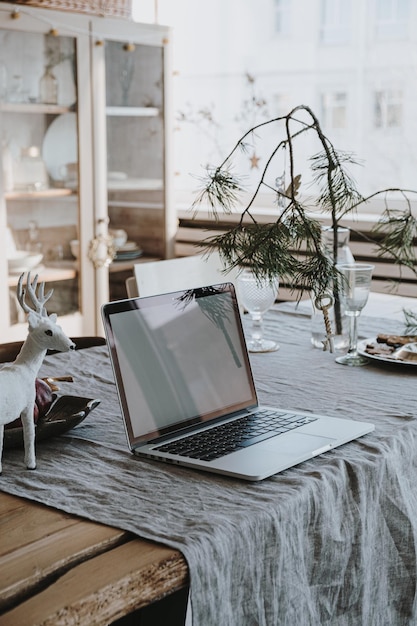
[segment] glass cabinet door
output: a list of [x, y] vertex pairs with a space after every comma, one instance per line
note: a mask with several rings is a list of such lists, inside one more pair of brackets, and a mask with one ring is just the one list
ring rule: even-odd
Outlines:
[[144, 43], [138, 26], [134, 29], [131, 24], [130, 33], [125, 29], [121, 38], [106, 38], [102, 46], [95, 50], [95, 55], [102, 55], [104, 70], [105, 113], [106, 161], [103, 165], [106, 170], [108, 229], [114, 240], [116, 256], [110, 267], [110, 299], [116, 299], [122, 295], [118, 290], [118, 285], [125, 283], [117, 277], [125, 272], [131, 276], [133, 264], [141, 260], [158, 259], [170, 256], [167, 220], [170, 214], [168, 208], [167, 171], [168, 165], [166, 99], [167, 41], [162, 30], [146, 31], [147, 39]]
[[5, 245], [7, 292], [2, 332], [8, 327], [7, 337], [13, 339], [26, 337], [25, 315], [16, 300], [16, 287], [19, 275], [30, 270], [32, 275], [39, 274], [39, 281], [45, 281], [47, 290], [53, 288], [53, 294], [47, 305], [48, 313], [57, 312], [61, 324], [69, 334], [84, 334], [80, 263], [80, 228], [79, 159], [80, 149], [78, 137], [79, 119], [79, 103], [77, 85], [77, 40], [75, 36], [46, 31], [44, 23], [25, 15], [16, 22], [16, 28], [10, 28], [10, 14], [0, 13], [0, 136], [2, 171], [0, 177], [2, 210], [1, 220], [6, 232]]
[[132, 273], [134, 263], [146, 259], [171, 257], [176, 228], [175, 215], [169, 206], [170, 154], [168, 147], [171, 131], [167, 119], [169, 28], [139, 24], [127, 20], [102, 18], [19, 5], [19, 19], [11, 19], [17, 6], [0, 2], [0, 147], [1, 151], [0, 186], [0, 295], [3, 305], [0, 320], [0, 342], [25, 338], [27, 331], [25, 317], [16, 299], [16, 287], [19, 275], [29, 270], [55, 292], [48, 303], [48, 313], [57, 312], [60, 324], [68, 335], [103, 334], [99, 307], [108, 300], [126, 297], [125, 278]]

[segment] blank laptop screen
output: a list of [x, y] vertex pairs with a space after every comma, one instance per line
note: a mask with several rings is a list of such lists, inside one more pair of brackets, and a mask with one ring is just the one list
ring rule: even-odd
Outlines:
[[131, 444], [167, 434], [177, 429], [224, 415], [256, 404], [256, 397], [233, 286], [228, 284], [112, 303], [104, 307], [104, 319], [108, 318], [107, 330], [119, 392], [129, 438]]

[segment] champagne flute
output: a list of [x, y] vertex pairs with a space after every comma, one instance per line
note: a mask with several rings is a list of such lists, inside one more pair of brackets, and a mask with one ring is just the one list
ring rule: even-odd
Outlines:
[[350, 264], [338, 264], [336, 267], [340, 274], [339, 287], [340, 300], [345, 314], [349, 320], [349, 342], [348, 353], [335, 359], [337, 363], [350, 366], [361, 366], [370, 362], [366, 358], [358, 354], [357, 347], [358, 339], [357, 320], [368, 299], [374, 266], [369, 264], [352, 263]]
[[237, 278], [237, 284], [239, 301], [250, 314], [252, 321], [252, 333], [251, 337], [247, 342], [249, 352], [268, 352], [278, 350], [279, 346], [275, 341], [263, 339], [263, 315], [273, 304], [277, 295], [279, 284], [279, 280], [276, 276], [272, 281], [269, 277], [260, 278], [250, 271], [245, 269]]

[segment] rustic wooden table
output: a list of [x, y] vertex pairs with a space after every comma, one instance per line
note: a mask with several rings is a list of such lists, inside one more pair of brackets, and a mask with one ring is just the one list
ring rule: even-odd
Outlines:
[[169, 614], [169, 624], [184, 624], [188, 587], [188, 567], [180, 551], [140, 539], [128, 532], [82, 519], [25, 499], [0, 492], [0, 626], [66, 626], [70, 624], [101, 625], [114, 624], [118, 625], [164, 623], [164, 615]]

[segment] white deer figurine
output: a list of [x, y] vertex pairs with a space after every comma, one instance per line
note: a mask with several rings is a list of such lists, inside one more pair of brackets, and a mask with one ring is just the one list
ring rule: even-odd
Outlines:
[[24, 273], [20, 276], [17, 288], [17, 296], [19, 303], [28, 316], [29, 333], [15, 361], [0, 368], [0, 474], [2, 469], [1, 462], [3, 447], [4, 425], [20, 417], [22, 422], [25, 454], [25, 462], [28, 469], [36, 469], [35, 442], [35, 428], [33, 415], [36, 392], [35, 387], [35, 381], [48, 348], [62, 352], [75, 349], [75, 345], [65, 334], [61, 328], [56, 322], [56, 314], [47, 315], [45, 304], [52, 295], [53, 289], [44, 295], [44, 282], [39, 285], [38, 293], [36, 293], [38, 277], [37, 274], [32, 283], [28, 272], [27, 281], [27, 291], [34, 309], [30, 308], [25, 301], [26, 291], [23, 285]]

